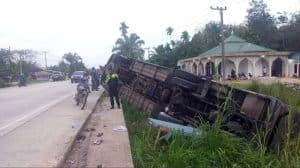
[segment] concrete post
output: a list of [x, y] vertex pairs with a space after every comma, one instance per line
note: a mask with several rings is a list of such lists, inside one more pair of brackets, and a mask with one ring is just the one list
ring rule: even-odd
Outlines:
[[288, 63], [288, 57], [285, 57], [284, 61], [285, 63], [285, 73], [284, 77], [288, 77], [289, 71], [288, 73], [289, 68]]
[[272, 62], [273, 62], [271, 58], [269, 58], [268, 61], [269, 72], [267, 73], [269, 73], [268, 76], [271, 77], [272, 75]]
[[241, 60], [237, 59], [238, 58], [233, 58], [234, 61], [233, 62], [236, 69], [236, 74], [238, 78], [239, 70], [239, 64]]

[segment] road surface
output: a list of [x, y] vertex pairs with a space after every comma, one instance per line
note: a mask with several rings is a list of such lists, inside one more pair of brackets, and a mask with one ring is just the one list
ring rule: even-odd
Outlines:
[[4, 135], [19, 125], [25, 122], [54, 106], [59, 102], [73, 95], [75, 90], [75, 86], [68, 81], [63, 81], [61, 82], [52, 82], [36, 84], [29, 85], [26, 87], [15, 87], [0, 89], [0, 136]]
[[76, 88], [76, 84], [71, 84], [70, 81], [62, 81], [60, 82], [53, 82], [34, 84], [19, 88], [15, 87], [0, 89], [0, 167], [56, 167], [63, 159], [65, 154], [81, 127], [92, 110], [99, 96], [101, 91], [91, 93], [88, 98], [86, 110], [82, 110], [74, 104], [73, 97]]

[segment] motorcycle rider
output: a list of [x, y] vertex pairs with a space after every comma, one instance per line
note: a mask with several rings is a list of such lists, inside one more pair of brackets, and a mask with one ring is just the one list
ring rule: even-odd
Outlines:
[[83, 79], [82, 77], [77, 86], [77, 91], [78, 93], [78, 89], [81, 85], [82, 86], [88, 91], [89, 94], [90, 92], [90, 88], [88, 82], [88, 77], [87, 73], [84, 73]]
[[114, 109], [114, 97], [115, 97], [117, 105], [118, 105], [118, 108], [120, 108], [120, 104], [118, 94], [118, 81], [119, 83], [118, 75], [115, 73], [113, 71], [111, 67], [109, 67], [107, 72], [109, 72], [106, 75], [105, 83], [108, 84], [108, 89], [110, 97], [111, 109]]
[[78, 99], [78, 96], [82, 87], [87, 90], [88, 93], [90, 93], [90, 88], [88, 84], [88, 78], [85, 76], [82, 78], [81, 79], [77, 85], [76, 88], [77, 91], [75, 95], [75, 99]]
[[19, 77], [19, 87], [22, 86], [26, 86], [26, 78], [24, 74], [22, 73]]

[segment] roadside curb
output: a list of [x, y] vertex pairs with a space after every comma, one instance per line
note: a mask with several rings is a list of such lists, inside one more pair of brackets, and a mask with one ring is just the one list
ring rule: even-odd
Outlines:
[[67, 157], [70, 153], [76, 141], [76, 138], [83, 129], [88, 121], [90, 120], [91, 116], [94, 112], [96, 109], [98, 104], [102, 101], [105, 96], [105, 91], [104, 88], [102, 92], [100, 92], [100, 95], [96, 101], [96, 102], [91, 111], [88, 115], [83, 123], [75, 134], [72, 140], [71, 141], [70, 145], [68, 146], [65, 153], [64, 153], [62, 158], [55, 167], [63, 167], [64, 164], [67, 158]]

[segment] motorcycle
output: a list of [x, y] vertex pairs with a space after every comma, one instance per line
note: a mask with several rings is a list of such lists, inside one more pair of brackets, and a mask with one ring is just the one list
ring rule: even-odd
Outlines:
[[88, 94], [88, 89], [82, 84], [78, 84], [77, 89], [77, 93], [75, 95], [74, 100], [75, 98], [76, 105], [81, 107], [81, 111], [82, 110], [85, 108], [87, 100]]
[[20, 76], [19, 78], [18, 85], [19, 87], [24, 86], [26, 86], [26, 78], [24, 76]]

